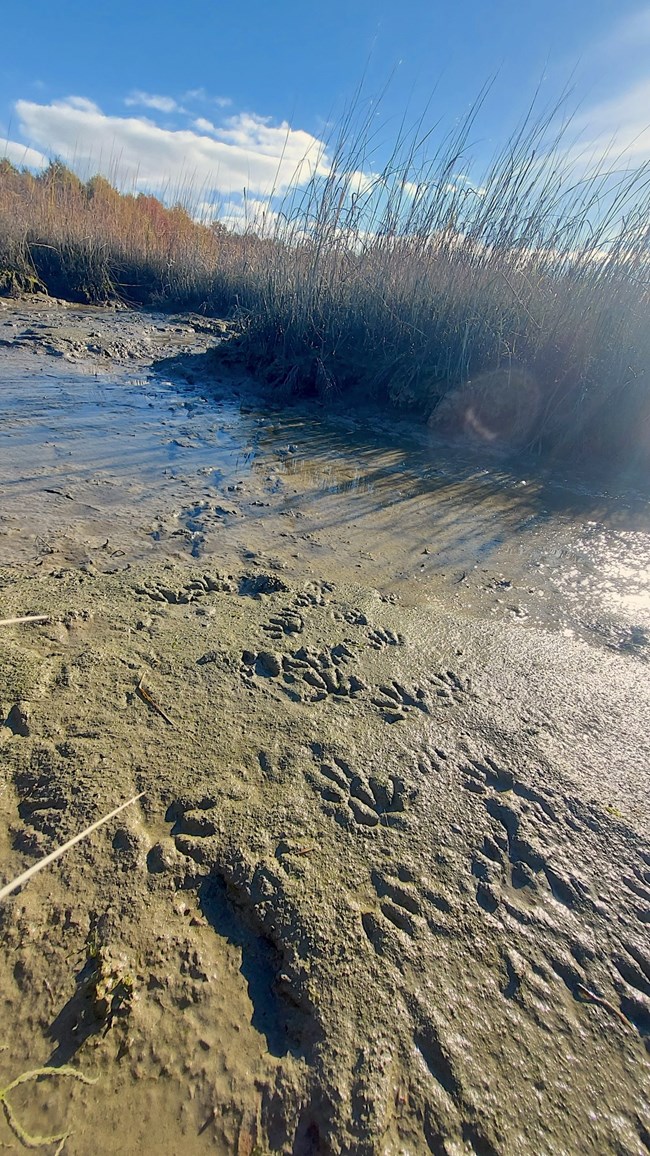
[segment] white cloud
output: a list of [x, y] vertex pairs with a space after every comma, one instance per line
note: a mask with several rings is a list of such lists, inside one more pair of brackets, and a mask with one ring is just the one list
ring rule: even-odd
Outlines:
[[346, 174], [345, 178], [350, 195], [359, 196], [365, 195], [377, 187], [378, 183], [383, 183], [380, 175], [372, 172], [367, 173], [357, 170]]
[[269, 235], [278, 221], [278, 215], [269, 205], [268, 201], [248, 197], [238, 202], [230, 200], [220, 205], [205, 204], [200, 207], [202, 211], [198, 216], [204, 223], [208, 223], [212, 220], [217, 220], [228, 229], [235, 232], [253, 231], [259, 235]]
[[647, 52], [650, 45], [650, 4], [646, 2], [634, 12], [615, 19], [607, 30], [606, 36], [594, 42], [588, 47], [583, 64], [599, 97], [573, 115], [569, 127], [573, 143], [564, 150], [564, 157], [583, 171], [602, 165], [604, 169], [635, 166], [650, 158], [650, 76]]
[[307, 170], [314, 164], [323, 172], [324, 145], [310, 134], [301, 130], [293, 130], [286, 121], [277, 126], [273, 126], [269, 118], [260, 117], [253, 114], [242, 113], [225, 120], [224, 127], [217, 130], [218, 139], [234, 147], [255, 151], [258, 155], [282, 160], [283, 164], [293, 171], [303, 171], [303, 165]]
[[177, 102], [174, 98], [167, 96], [147, 93], [139, 90], [134, 90], [124, 101], [124, 105], [132, 107], [145, 107], [157, 111], [169, 113], [179, 110], [179, 106]]
[[637, 165], [650, 158], [650, 77], [646, 77], [612, 96], [591, 106], [572, 120], [572, 128], [579, 133], [579, 141], [571, 150], [571, 159], [580, 159], [589, 163], [611, 162], [612, 166]]
[[201, 102], [207, 104], [212, 104], [220, 108], [225, 108], [232, 105], [232, 101], [229, 97], [219, 96], [211, 96], [204, 87], [189, 90], [182, 95], [181, 102], [190, 103]]
[[38, 151], [18, 142], [0, 137], [0, 159], [8, 159], [14, 166], [38, 169], [46, 167], [49, 163], [48, 158]]
[[193, 127], [197, 129], [200, 132], [206, 133], [213, 135], [218, 131], [213, 123], [203, 117], [199, 117], [193, 121]]
[[254, 196], [283, 192], [292, 185], [304, 183], [315, 172], [322, 174], [328, 172], [324, 144], [306, 131], [292, 129], [286, 121], [275, 127], [268, 119], [249, 114], [232, 116], [210, 136], [192, 129], [172, 130], [160, 127], [144, 117], [107, 116], [90, 101], [77, 97], [45, 104], [20, 99], [15, 105], [22, 134], [31, 145], [46, 149], [85, 175], [99, 171], [121, 183], [154, 190], [191, 185], [207, 192], [238, 193], [244, 188]]
[[481, 198], [485, 196], [487, 190], [485, 186], [476, 185], [466, 174], [452, 174], [452, 180], [443, 187], [446, 193], [453, 194], [457, 194], [463, 197], [473, 195]]
[[192, 208], [192, 215], [197, 222], [208, 225], [217, 220], [221, 219], [223, 208], [222, 203], [218, 201], [198, 201]]
[[98, 106], [92, 101], [84, 97], [72, 95], [66, 98], [65, 104], [70, 107], [86, 113], [97, 113], [100, 111]]
[[195, 89], [188, 90], [182, 95], [181, 100], [183, 102], [207, 102], [209, 98], [206, 90], [203, 86]]
[[210, 104], [222, 109], [231, 106], [232, 100], [225, 96], [211, 96], [203, 86], [185, 91], [178, 99], [164, 94], [153, 94], [138, 90], [133, 90], [124, 100], [124, 104], [128, 107], [141, 107], [168, 114], [174, 112], [187, 112], [185, 105]]
[[404, 194], [410, 198], [414, 198], [422, 193], [426, 188], [426, 182], [416, 182], [408, 180], [401, 181], [401, 187]]

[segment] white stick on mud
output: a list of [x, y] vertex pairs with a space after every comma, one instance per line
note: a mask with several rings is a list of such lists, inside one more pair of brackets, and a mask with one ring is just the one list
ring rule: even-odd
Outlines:
[[35, 864], [14, 880], [0, 890], [0, 901], [20, 887], [38, 872], [56, 860], [66, 851], [92, 833], [102, 825], [117, 815], [144, 795], [144, 790], [119, 806], [114, 810], [98, 820], [54, 851]]
[[27, 616], [17, 617], [0, 620], [0, 627], [27, 623], [42, 623], [49, 622], [51, 617], [50, 615], [31, 615]]

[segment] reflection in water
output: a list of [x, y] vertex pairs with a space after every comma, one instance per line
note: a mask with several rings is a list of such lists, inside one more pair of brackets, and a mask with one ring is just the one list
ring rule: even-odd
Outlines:
[[179, 400], [179, 390], [173, 383], [116, 376], [96, 378], [68, 366], [58, 379], [53, 374], [15, 373], [0, 380], [0, 404], [4, 418], [0, 427], [0, 485], [14, 487], [54, 484], [64, 468], [67, 481], [85, 483], [99, 476], [110, 476], [113, 481], [157, 484], [165, 469], [187, 463], [189, 455], [194, 470], [218, 468], [232, 472], [242, 451], [241, 437], [231, 431], [237, 420], [236, 406], [218, 412], [204, 399]]
[[[477, 465], [476, 456], [404, 433], [397, 449], [385, 426], [369, 433], [316, 421], [292, 422], [289, 416], [284, 423], [277, 423], [260, 438], [261, 445], [276, 454], [278, 473], [299, 485], [293, 505], [304, 506], [307, 490], [310, 508], [321, 508], [321, 529], [372, 518], [379, 543], [382, 533], [405, 543], [425, 535], [428, 570], [466, 572], [486, 564], [505, 568], [515, 583], [544, 572], [559, 596], [576, 604], [596, 601], [603, 608], [650, 627], [650, 524], [647, 505], [569, 488], [542, 474], [532, 481], [495, 463], [492, 469]], [[253, 470], [264, 471], [269, 464], [263, 458], [253, 464]], [[290, 443], [293, 453], [277, 447], [282, 442]], [[348, 499], [344, 502], [326, 501], [339, 495]]]
[[[646, 506], [564, 487], [548, 476], [527, 477], [523, 465], [487, 464], [472, 452], [446, 446], [425, 434], [372, 415], [325, 420], [309, 411], [290, 410], [279, 416], [263, 409], [242, 411], [235, 397], [210, 398], [194, 387], [118, 371], [99, 377], [69, 366], [59, 374], [7, 367], [0, 383], [0, 485], [5, 496], [3, 522], [13, 528], [28, 523], [34, 535], [71, 525], [83, 515], [92, 533], [93, 519], [134, 517], [140, 529], [149, 518], [148, 541], [166, 538], [158, 525], [166, 510], [175, 509], [181, 549], [198, 558], [253, 515], [260, 534], [277, 533], [278, 514], [308, 519], [304, 536], [329, 544], [339, 566], [355, 557], [377, 561], [386, 579], [438, 575], [458, 581], [469, 574], [495, 573], [507, 580], [502, 589], [539, 586], [543, 577], [554, 598], [578, 612], [589, 600], [589, 618], [613, 611], [639, 627], [650, 627], [650, 539]], [[72, 503], [56, 499], [57, 489], [72, 494]]]
[[581, 590], [592, 596], [596, 595], [604, 604], [615, 610], [620, 609], [631, 619], [650, 624], [650, 534], [639, 531], [614, 531], [593, 521], [584, 526], [573, 547], [573, 565], [559, 578], [559, 588]]
[[374, 481], [368, 478], [358, 469], [352, 472], [348, 466], [338, 462], [322, 463], [313, 460], [288, 456], [282, 460], [281, 469], [286, 476], [297, 480], [303, 485], [312, 486], [318, 491], [334, 494], [342, 493], [361, 492], [373, 493], [374, 489]]

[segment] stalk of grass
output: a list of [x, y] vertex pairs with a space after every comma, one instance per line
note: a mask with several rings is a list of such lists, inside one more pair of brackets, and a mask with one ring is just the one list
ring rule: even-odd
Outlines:
[[520, 433], [522, 444], [552, 453], [598, 455], [620, 464], [650, 464], [650, 335], [648, 326], [650, 171], [647, 165], [612, 176], [610, 158], [586, 175], [578, 175], [569, 148], [569, 123], [558, 106], [537, 117], [534, 108], [474, 186], [464, 176], [475, 108], [430, 156], [421, 123], [396, 142], [387, 163], [374, 172], [373, 118], [345, 119], [330, 151], [330, 171], [286, 199], [254, 272], [242, 345], [251, 366], [262, 367], [278, 386], [292, 392], [347, 393], [386, 400], [429, 417], [446, 413], [442, 400], [470, 380], [489, 379], [497, 397], [496, 371], [528, 381], [535, 412]]
[[54, 862], [68, 850], [87, 837], [105, 823], [116, 816], [143, 796], [144, 792], [141, 792], [99, 819], [29, 868], [23, 873], [0, 889], [0, 901], [22, 886], [37, 873]]

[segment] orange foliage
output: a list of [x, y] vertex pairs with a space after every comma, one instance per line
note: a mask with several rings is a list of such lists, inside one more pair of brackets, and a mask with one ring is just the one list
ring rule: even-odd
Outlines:
[[55, 161], [37, 177], [25, 170], [19, 171], [5, 159], [0, 161], [0, 275], [7, 270], [20, 274], [16, 266], [22, 258], [27, 273], [35, 274], [53, 292], [94, 300], [110, 295], [111, 291], [144, 303], [167, 299], [183, 301], [208, 296], [215, 277], [236, 252], [239, 240], [217, 224], [207, 225], [195, 221], [185, 207], [179, 204], [169, 208], [154, 196], [142, 193], [137, 195], [119, 193], [104, 176], [96, 175], [85, 183], [63, 164]]

